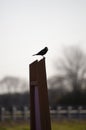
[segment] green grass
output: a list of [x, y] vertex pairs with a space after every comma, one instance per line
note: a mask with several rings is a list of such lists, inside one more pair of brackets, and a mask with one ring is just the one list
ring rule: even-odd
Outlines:
[[7, 123], [3, 122], [1, 123], [0, 124], [0, 130], [30, 130], [30, 128], [29, 123], [19, 122], [13, 123], [15, 122], [7, 122], [9, 123], [5, 122]]
[[[63, 121], [53, 121], [52, 124], [52, 130], [86, 130], [86, 121], [75, 121], [77, 120], [69, 121], [65, 120]], [[16, 123], [12, 122], [7, 122], [9, 123], [5, 122], [7, 123], [3, 122], [1, 123], [0, 124], [0, 130], [30, 130], [29, 123], [19, 122]]]
[[71, 121], [67, 121], [63, 120], [65, 121], [53, 122], [52, 125], [52, 130], [86, 130], [86, 121], [73, 121], [75, 120]]

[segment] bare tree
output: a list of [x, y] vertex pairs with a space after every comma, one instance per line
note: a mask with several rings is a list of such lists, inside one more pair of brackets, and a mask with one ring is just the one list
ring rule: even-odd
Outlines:
[[73, 88], [72, 89], [76, 92], [77, 91], [81, 91], [81, 90], [84, 85], [85, 88], [85, 86], [84, 82], [85, 84], [86, 72], [86, 56], [84, 52], [77, 46], [71, 46], [64, 50], [64, 54], [63, 57], [58, 60], [58, 62], [56, 62], [55, 66], [57, 71], [61, 72], [58, 74], [62, 75], [63, 78], [64, 76], [65, 81], [67, 81], [69, 86]]

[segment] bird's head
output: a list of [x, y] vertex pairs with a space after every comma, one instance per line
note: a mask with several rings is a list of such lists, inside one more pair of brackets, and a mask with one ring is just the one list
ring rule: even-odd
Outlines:
[[48, 52], [48, 47], [46, 47], [45, 48]]

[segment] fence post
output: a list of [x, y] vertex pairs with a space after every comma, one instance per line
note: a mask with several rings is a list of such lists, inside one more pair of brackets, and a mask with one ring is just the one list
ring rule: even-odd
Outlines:
[[61, 117], [61, 112], [60, 114], [61, 108], [61, 106], [58, 106], [57, 109], [57, 118], [60, 119]]
[[26, 105], [24, 108], [24, 120], [26, 120], [27, 122], [28, 118], [28, 107]]
[[12, 116], [14, 121], [16, 121], [16, 107], [14, 105], [12, 109], [12, 115], [14, 116]]
[[1, 109], [1, 121], [4, 121], [5, 119], [5, 108], [3, 106]]
[[79, 106], [78, 109], [78, 115], [80, 119], [81, 117], [82, 106]]
[[71, 119], [71, 116], [72, 106], [68, 106], [68, 111], [67, 109], [68, 114], [68, 118]]

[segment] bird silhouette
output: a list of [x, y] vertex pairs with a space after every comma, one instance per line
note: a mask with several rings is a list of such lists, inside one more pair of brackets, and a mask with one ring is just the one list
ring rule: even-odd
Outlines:
[[46, 47], [37, 53], [32, 56], [39, 55], [43, 56], [47, 53], [48, 49], [48, 48]]

